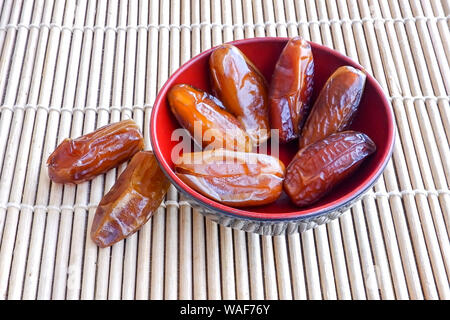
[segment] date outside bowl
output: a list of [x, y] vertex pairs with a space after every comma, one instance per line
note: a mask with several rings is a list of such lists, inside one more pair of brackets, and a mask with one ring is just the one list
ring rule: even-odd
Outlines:
[[[378, 150], [361, 164], [355, 173], [342, 182], [319, 201], [307, 207], [300, 208], [294, 205], [284, 192], [278, 200], [272, 204], [256, 207], [236, 208], [221, 204], [202, 195], [191, 188], [178, 178], [174, 171], [174, 165], [171, 158], [172, 148], [180, 142], [171, 140], [172, 132], [181, 127], [170, 110], [167, 99], [168, 90], [176, 84], [187, 83], [211, 93], [208, 60], [214, 47], [194, 57], [179, 68], [167, 81], [159, 92], [153, 107], [150, 123], [150, 138], [154, 153], [162, 169], [177, 189], [186, 196], [188, 202], [203, 214], [219, 224], [246, 231], [266, 235], [278, 235], [304, 231], [335, 219], [348, 209], [370, 189], [382, 173], [392, 154], [395, 135], [395, 125], [391, 107], [381, 87], [371, 75], [367, 74], [366, 85], [359, 108], [350, 128], [367, 134], [376, 144]], [[275, 65], [282, 50], [289, 38], [272, 37], [247, 39], [230, 42], [241, 50], [256, 65], [270, 83]], [[312, 49], [315, 63], [313, 103], [329, 76], [340, 66], [347, 65], [363, 70], [361, 66], [342, 54], [324, 46], [310, 42]], [[287, 166], [298, 149], [297, 141], [279, 147], [279, 158]]]

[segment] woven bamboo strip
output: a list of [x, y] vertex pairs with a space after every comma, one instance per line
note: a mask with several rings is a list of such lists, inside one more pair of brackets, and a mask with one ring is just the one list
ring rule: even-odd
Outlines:
[[[243, 4], [242, 1], [236, 0], [232, 0], [232, 4], [231, 4], [233, 9], [232, 12], [232, 25], [243, 25], [243, 7], [242, 9]], [[240, 28], [233, 28], [234, 38], [236, 40], [244, 38], [248, 28], [243, 27], [245, 28], [244, 29]], [[223, 12], [222, 14], [223, 18], [225, 16], [225, 12]]]
[[[192, 299], [193, 288], [192, 279], [192, 272], [193, 268], [192, 263], [192, 211], [190, 206], [185, 204], [186, 205], [181, 205], [180, 212], [180, 224], [179, 247], [180, 252], [179, 257], [180, 264], [179, 269], [179, 299]], [[180, 64], [186, 63], [191, 56], [190, 46], [191, 36], [189, 30], [181, 30], [181, 39]], [[182, 0], [181, 5], [181, 24], [190, 24], [190, 4], [188, 0]], [[182, 203], [185, 199], [180, 195], [180, 203]]]
[[[151, 234], [151, 223], [146, 223], [139, 231], [138, 237], [139, 239], [137, 252], [136, 287], [136, 294], [135, 299], [142, 300], [148, 299], [150, 276], [150, 252], [151, 242], [150, 238]], [[144, 105], [146, 101], [146, 95], [145, 91], [146, 85], [147, 62], [148, 39], [146, 30], [139, 29], [137, 33], [136, 64], [135, 90], [134, 105]], [[138, 8], [138, 24], [144, 24], [148, 23], [148, 1], [139, 1]], [[144, 137], [149, 133], [145, 131], [148, 116], [145, 114], [150, 111], [145, 109], [145, 113], [141, 112], [133, 112], [133, 117], [141, 126]], [[150, 148], [150, 143], [147, 137], [144, 140], [146, 150]]]
[[255, 34], [254, 29], [248, 25], [253, 24], [253, 13], [251, 0], [244, 0], [242, 1], [243, 11], [243, 22], [246, 26], [244, 29], [244, 37], [247, 38], [251, 38], [255, 36]]
[[[169, 275], [165, 277], [165, 299], [176, 299], [178, 291], [178, 219], [178, 211], [176, 206], [172, 205], [167, 207], [166, 212], [166, 251], [165, 274]], [[170, 30], [170, 40], [169, 45], [171, 49], [169, 55], [169, 74], [172, 74], [179, 67], [180, 53], [180, 32], [178, 29]], [[170, 15], [170, 23], [175, 24], [180, 23], [180, 18], [179, 14], [180, 8], [180, 4], [178, 0], [170, 3]], [[174, 186], [171, 186], [167, 195], [166, 199], [171, 202], [177, 203], [177, 192]]]
[[[136, 299], [144, 300], [149, 298], [150, 290], [150, 281], [152, 236], [152, 218], [139, 230], [139, 235], [138, 258], [137, 262], [138, 266], [136, 282]], [[146, 85], [140, 90], [146, 90], [140, 95], [143, 95], [143, 105], [150, 104], [154, 101], [156, 94], [156, 72], [151, 71], [157, 69], [157, 53], [154, 49], [158, 42], [156, 30], [150, 28], [144, 35], [141, 31], [139, 35], [143, 42], [140, 46], [141, 52], [138, 56], [138, 63], [145, 57], [147, 61], [141, 63], [146, 65], [145, 82], [144, 79], [135, 81], [141, 81]], [[140, 2], [139, 21], [143, 22], [158, 21], [157, 10], [152, 10], [153, 3], [142, 2]], [[151, 149], [149, 138], [148, 126], [147, 125], [150, 121], [150, 115], [151, 109], [145, 109], [143, 129], [146, 149]], [[135, 70], [139, 71], [138, 66]]]
[[248, 274], [250, 270], [249, 269], [247, 253], [247, 248], [245, 232], [237, 230], [234, 230], [233, 236], [234, 242], [235, 263], [236, 283], [236, 298], [242, 300], [246, 300], [250, 299], [249, 276]]
[[[161, 208], [153, 217], [152, 236], [153, 234], [152, 245], [151, 278], [150, 295], [151, 299], [163, 299], [164, 295], [164, 258], [165, 234], [164, 234], [166, 219], [166, 212]], [[169, 41], [169, 30], [164, 30], [164, 29], [159, 32], [158, 53], [158, 67], [157, 84], [156, 89], [159, 90], [162, 86], [168, 77], [169, 57], [168, 49]], [[159, 14], [159, 21], [167, 23], [169, 22], [169, 4], [165, 1], [160, 1], [158, 5], [155, 0], [152, 6]]]
[[[123, 90], [125, 63], [125, 55], [126, 33], [124, 30], [118, 32], [115, 38], [115, 52], [113, 66], [112, 88], [111, 101], [111, 106], [119, 106], [123, 105]], [[113, 246], [110, 250], [110, 272], [108, 287], [108, 299], [117, 299], [121, 298], [122, 290], [123, 273], [124, 265], [124, 255], [125, 245], [124, 241], [120, 241]], [[126, 1], [120, 1], [118, 4], [118, 12], [116, 21], [116, 25], [122, 25], [127, 23], [128, 16], [127, 3]], [[106, 174], [106, 178], [105, 193], [115, 183], [116, 177], [125, 168], [121, 165], [118, 169], [114, 169]], [[112, 123], [120, 121], [122, 117], [121, 113], [121, 109], [122, 108], [111, 110], [110, 121]], [[117, 5], [117, 3], [111, 3], [111, 5]]]
[[[193, 213], [192, 217], [193, 221], [193, 245], [193, 299], [202, 300], [207, 298], [207, 286], [206, 263], [205, 222], [205, 218], [199, 213], [197, 209], [193, 209]], [[194, 28], [192, 31], [192, 44], [191, 42], [192, 57], [200, 53], [202, 49], [201, 32], [200, 28]], [[191, 2], [191, 23], [200, 24], [200, 0], [195, 0]]]
[[[10, 62], [12, 57], [12, 53], [13, 51], [16, 38], [17, 31], [15, 30], [9, 29], [6, 33], [2, 46], [0, 64], [0, 96], [3, 96], [8, 74], [7, 70], [10, 66]], [[14, 24], [18, 22], [20, 18], [22, 10], [22, 1], [15, 1], [9, 18], [9, 22]]]
[[289, 253], [290, 267], [292, 286], [292, 291], [293, 299], [298, 300], [307, 300], [307, 293], [305, 281], [304, 270], [301, 247], [300, 238], [299, 234], [293, 234], [288, 236], [288, 243]]
[[[83, 254], [86, 225], [87, 212], [86, 208], [78, 207], [74, 211], [72, 225], [72, 234], [69, 261], [66, 299], [79, 299], [81, 292], [81, 279], [83, 259]], [[93, 36], [92, 32], [88, 32], [83, 35], [82, 51], [80, 63], [76, 97], [75, 102], [75, 108], [85, 108], [88, 88], [88, 82]], [[85, 133], [95, 130], [95, 124], [92, 118], [92, 113], [90, 112], [84, 117], [77, 114], [73, 119], [71, 137], [77, 137]], [[89, 181], [76, 186], [75, 203], [88, 204]], [[85, 18], [85, 25], [93, 25], [95, 20], [95, 3], [89, 0]]]
[[[6, 25], [9, 20], [9, 18], [13, 1], [14, 0], [8, 0], [3, 3], [2, 4], [2, 9], [0, 18], [0, 22], [2, 25]], [[5, 30], [1, 31], [0, 32], [0, 47], [3, 47], [4, 40], [6, 32]]]
[[247, 236], [248, 251], [249, 257], [249, 272], [251, 299], [256, 300], [260, 300], [265, 298], [264, 293], [264, 281], [262, 268], [261, 255], [261, 251], [260, 236], [252, 233], [248, 233]]
[[[79, 240], [84, 244], [83, 263], [81, 285], [81, 299], [86, 300], [93, 299], [95, 294], [96, 264], [97, 262], [98, 247], [92, 241], [89, 236]], [[101, 65], [102, 53], [104, 34], [94, 30], [93, 37], [92, 52], [91, 56], [89, 74], [86, 102], [86, 106], [90, 106], [94, 107], [97, 105], [100, 83]], [[100, 201], [103, 194], [102, 190], [104, 175], [94, 178], [90, 183], [90, 188], [86, 184], [86, 190], [82, 190], [88, 193], [86, 196], [90, 203], [96, 204]], [[84, 133], [92, 131], [105, 124], [102, 115], [100, 115], [100, 122], [96, 122], [96, 114], [90, 109], [85, 116]], [[96, 9], [96, 14], [95, 21], [101, 25], [105, 25], [105, 20], [107, 8], [106, 3], [99, 3]], [[85, 231], [90, 232], [93, 218], [96, 208], [92, 207], [88, 209], [87, 221], [85, 221]], [[89, 127], [89, 131], [85, 130]]]
[[276, 277], [275, 263], [274, 258], [275, 260], [272, 238], [272, 236], [261, 236], [261, 240], [262, 260], [264, 277], [265, 300], [274, 300], [278, 299], [277, 276]]

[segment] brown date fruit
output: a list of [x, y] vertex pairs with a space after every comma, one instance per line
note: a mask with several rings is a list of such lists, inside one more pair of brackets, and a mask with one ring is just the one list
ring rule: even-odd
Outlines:
[[373, 141], [366, 135], [362, 133], [351, 131], [346, 131], [335, 133], [304, 148], [299, 151], [288, 166], [286, 170], [286, 177], [284, 181], [284, 189], [294, 203], [300, 207], [310, 205], [317, 201], [325, 195], [335, 186], [344, 179], [355, 171], [366, 157], [375, 152], [376, 147]]
[[349, 127], [358, 108], [365, 85], [366, 78], [366, 74], [362, 71], [349, 66], [342, 66], [335, 71], [327, 81], [314, 104], [303, 129], [299, 141], [300, 149], [308, 145], [324, 138], [333, 133], [343, 131]]
[[[239, 122], [235, 117], [225, 110], [221, 102], [213, 96], [203, 91], [185, 84], [179, 84], [171, 88], [168, 94], [168, 99], [172, 112], [183, 127], [188, 130], [197, 143], [203, 147], [222, 148], [239, 151], [252, 151], [252, 144], [249, 137], [241, 127]], [[196, 137], [194, 127], [197, 122], [201, 127], [201, 137]]]
[[91, 239], [101, 248], [107, 247], [117, 242], [134, 233], [146, 223], [160, 205], [165, 196], [170, 185], [170, 182], [160, 168], [155, 157], [151, 151], [141, 151], [136, 153], [109, 192], [103, 197], [96, 210], [91, 229]]
[[212, 52], [209, 62], [211, 75], [212, 87], [215, 94], [223, 103], [229, 112], [230, 112], [241, 122], [243, 127], [252, 140], [255, 146], [266, 141], [270, 136], [268, 101], [267, 87], [265, 78], [260, 72], [239, 49], [229, 44], [225, 44], [218, 47]]
[[270, 203], [276, 201], [282, 192], [282, 184], [285, 172], [285, 168], [282, 162], [274, 157], [263, 154], [238, 152], [222, 149], [218, 149], [203, 152], [185, 153], [179, 158], [175, 165], [175, 171], [178, 177], [189, 186], [203, 195], [223, 204], [236, 207], [256, 206]]
[[49, 157], [47, 161], [48, 173], [51, 180], [58, 183], [73, 183], [77, 184], [89, 180], [98, 175], [104, 173], [130, 158], [144, 147], [144, 141], [137, 125], [133, 120], [126, 120], [111, 124], [100, 128], [93, 132], [74, 139], [65, 139], [54, 151]]
[[269, 92], [269, 100], [271, 129], [279, 129], [279, 138], [281, 143], [286, 143], [294, 139], [298, 138], [309, 111], [310, 100], [313, 89], [314, 62], [311, 48], [309, 43], [300, 37], [295, 37], [290, 39], [284, 48], [276, 64], [270, 85]]

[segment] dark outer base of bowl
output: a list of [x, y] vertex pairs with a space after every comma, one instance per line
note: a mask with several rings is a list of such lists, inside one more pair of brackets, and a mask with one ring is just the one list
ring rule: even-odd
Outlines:
[[274, 220], [270, 219], [266, 220], [262, 219], [249, 219], [244, 217], [240, 217], [232, 215], [225, 215], [222, 213], [211, 209], [194, 200], [194, 198], [176, 186], [175, 186], [179, 192], [186, 196], [185, 202], [194, 208], [199, 210], [200, 213], [218, 224], [235, 229], [258, 234], [275, 236], [280, 235], [286, 235], [303, 232], [329, 222], [339, 217], [350, 208], [366, 194], [367, 190], [369, 190], [378, 179], [378, 177], [367, 189], [358, 196], [339, 207], [335, 210], [328, 212], [324, 214], [306, 217], [304, 218], [300, 217], [288, 220]]

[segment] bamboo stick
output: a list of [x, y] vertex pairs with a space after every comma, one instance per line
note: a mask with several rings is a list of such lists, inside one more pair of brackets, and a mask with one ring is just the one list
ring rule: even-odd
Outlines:
[[[179, 270], [179, 299], [193, 299], [193, 277], [192, 272], [193, 268], [192, 261], [193, 260], [192, 253], [192, 213], [191, 206], [185, 202], [186, 199], [180, 194], [180, 216], [179, 221], [180, 225], [179, 246], [179, 259], [180, 263]], [[181, 32], [180, 64], [186, 63], [191, 56], [191, 35], [189, 29], [183, 28]], [[190, 13], [191, 13], [189, 0], [182, 0], [181, 5], [182, 10], [181, 20], [181, 24], [189, 24], [191, 20]]]
[[[115, 41], [115, 56], [114, 54], [111, 100], [111, 107], [119, 107], [123, 105], [123, 88], [125, 73], [125, 58], [126, 30], [119, 28], [127, 24], [128, 14], [127, 1], [121, 1], [117, 3], [111, 3], [111, 5], [118, 5], [116, 25], [118, 27]], [[110, 252], [110, 265], [108, 289], [108, 299], [113, 300], [121, 298], [122, 292], [122, 288], [124, 267], [125, 241], [120, 241], [111, 247]], [[110, 189], [116, 180], [116, 174], [118, 177], [124, 168], [123, 164], [120, 168], [110, 170], [106, 175], [105, 193], [108, 186]], [[113, 108], [110, 113], [110, 122], [112, 123], [120, 121], [122, 117], [121, 108]]]
[[[135, 83], [134, 106], [142, 106], [144, 110], [136, 109], [132, 117], [140, 124], [144, 136], [145, 150], [151, 149], [150, 143], [147, 136], [148, 135], [149, 111], [147, 100], [146, 87], [148, 87], [147, 79], [148, 73], [148, 31], [143, 29], [137, 29], [136, 70]], [[147, 300], [149, 293], [150, 271], [151, 230], [151, 223], [147, 222], [139, 231], [138, 238], [136, 277], [135, 299], [140, 300]], [[139, 1], [138, 8], [138, 16], [137, 25], [148, 25], [149, 5], [148, 1]]]
[[[165, 289], [165, 299], [176, 299], [178, 291], [178, 222], [179, 218], [178, 211], [178, 202], [177, 202], [178, 194], [174, 186], [171, 186], [167, 195], [168, 204], [166, 211], [166, 240]], [[169, 75], [176, 71], [180, 63], [180, 30], [175, 28], [170, 30], [170, 40], [169, 45], [171, 49], [169, 55]], [[179, 0], [170, 2], [170, 14], [171, 16], [170, 23], [175, 24], [180, 24], [180, 15], [179, 17], [180, 5]], [[176, 205], [170, 205], [170, 203], [177, 203]]]
[[[77, 206], [74, 210], [72, 225], [72, 233], [68, 272], [66, 299], [80, 299], [81, 289], [81, 279], [83, 259], [83, 254], [86, 225], [86, 212], [88, 201], [89, 181], [76, 186], [75, 204], [85, 204], [86, 206]], [[88, 80], [92, 46], [93, 38], [93, 32], [87, 29], [83, 36], [82, 50], [80, 63], [76, 97], [75, 102], [75, 109], [84, 109], [87, 96], [88, 86]], [[92, 119], [92, 113], [86, 114], [86, 118], [81, 112], [75, 114], [73, 120], [71, 136], [76, 137], [94, 130], [94, 123]], [[89, 0], [87, 8], [85, 20], [85, 25], [90, 26], [94, 25], [95, 17], [95, 3]]]
[[[193, 218], [193, 225], [192, 229], [193, 237], [193, 296], [194, 300], [203, 300], [208, 298], [207, 288], [206, 261], [205, 224], [205, 219], [203, 215], [201, 215], [198, 209], [193, 209], [192, 220]], [[200, 53], [202, 49], [201, 31], [199, 27], [192, 28], [192, 43], [191, 47], [192, 53], [192, 57]], [[200, 9], [200, 0], [193, 0], [191, 3], [191, 23], [199, 26], [201, 20]]]
[[[23, 124], [28, 118], [24, 119], [25, 109], [16, 109], [11, 125], [8, 147], [6, 153], [5, 162], [3, 163], [4, 169], [0, 179], [0, 201], [5, 201], [8, 197], [7, 192], [9, 192], [9, 198], [10, 202], [20, 202], [23, 188], [23, 182], [26, 172], [27, 162], [19, 159], [25, 159], [29, 149], [29, 142], [31, 138], [31, 128], [24, 128]], [[25, 105], [30, 84], [32, 71], [32, 61], [37, 43], [37, 36], [36, 32], [31, 35], [27, 45], [27, 32], [18, 31], [15, 50], [11, 68], [17, 68], [23, 66], [22, 73], [16, 75], [12, 74], [9, 79], [4, 98], [3, 105]], [[26, 21], [40, 19], [42, 12], [42, 3], [38, 4], [34, 15], [31, 17], [31, 6], [24, 6], [20, 21]], [[0, 209], [0, 238], [2, 237], [3, 231], [3, 225], [5, 221], [6, 209]], [[8, 297], [13, 294], [16, 299], [20, 296], [21, 292], [15, 293], [8, 293]], [[27, 144], [19, 149], [19, 139]], [[1, 125], [7, 125], [4, 121], [6, 117], [2, 116]], [[21, 265], [25, 265], [25, 261], [21, 261]], [[22, 80], [19, 87], [19, 79], [23, 79]], [[1, 295], [2, 299], [6, 292]], [[29, 50], [27, 55], [25, 50]], [[11, 184], [13, 179], [15, 183]], [[14, 177], [11, 176], [14, 172]]]
[[[163, 299], [164, 295], [164, 249], [165, 241], [164, 236], [166, 214], [165, 210], [161, 208], [153, 217], [152, 234], [153, 232], [152, 247], [151, 286], [150, 299]], [[165, 29], [161, 29], [159, 33], [158, 69], [157, 82], [157, 91], [161, 88], [168, 76], [168, 65], [169, 65], [167, 48], [169, 43], [169, 30]], [[169, 19], [169, 6], [167, 1], [160, 1], [157, 11], [159, 14], [159, 21], [162, 23], [168, 23]]]

